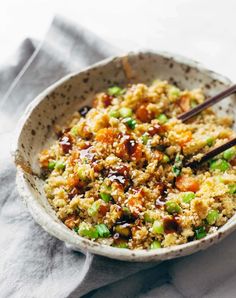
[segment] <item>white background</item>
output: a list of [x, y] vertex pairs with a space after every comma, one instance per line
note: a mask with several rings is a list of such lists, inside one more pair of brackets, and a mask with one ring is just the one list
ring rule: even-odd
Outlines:
[[21, 41], [27, 37], [34, 37], [38, 39], [42, 39], [54, 15], [61, 14], [85, 26], [113, 44], [126, 51], [139, 47], [152, 48], [174, 52], [198, 60], [210, 68], [228, 76], [236, 82], [236, 0], [124, 0], [115, 1], [107, 0], [2, 0], [0, 7], [0, 64], [4, 62], [14, 51]]

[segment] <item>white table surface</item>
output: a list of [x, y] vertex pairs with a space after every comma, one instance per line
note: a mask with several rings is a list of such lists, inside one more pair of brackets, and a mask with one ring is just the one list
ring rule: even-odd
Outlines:
[[78, 22], [125, 51], [141, 47], [170, 51], [193, 58], [201, 62], [212, 69], [228, 76], [233, 80], [236, 80], [236, 69], [234, 65], [236, 54], [236, 16], [236, 0], [121, 0], [117, 1], [105, 0], [3, 0], [0, 7], [0, 64], [4, 63], [5, 59], [11, 55], [22, 40], [27, 37], [34, 37], [38, 39], [42, 39], [54, 15], [60, 14]]

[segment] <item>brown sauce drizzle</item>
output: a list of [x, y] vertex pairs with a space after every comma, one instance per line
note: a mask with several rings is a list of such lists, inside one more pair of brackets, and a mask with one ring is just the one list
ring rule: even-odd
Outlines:
[[129, 183], [129, 178], [130, 180], [128, 169], [125, 165], [118, 167], [115, 169], [110, 169], [108, 176], [109, 180], [113, 182], [117, 182], [123, 185], [127, 185], [125, 184]]
[[129, 156], [133, 155], [135, 152], [137, 148], [137, 142], [128, 135], [126, 135], [125, 138], [124, 142], [125, 148]]
[[68, 135], [64, 135], [64, 136], [60, 138], [59, 143], [61, 147], [63, 152], [64, 152], [64, 154], [68, 153], [70, 149], [71, 151], [72, 147], [72, 140], [70, 136]]
[[178, 220], [180, 219], [176, 216], [172, 216], [174, 217], [165, 217], [163, 221], [164, 228], [164, 232], [167, 234], [172, 233], [177, 233], [181, 231], [181, 228]]

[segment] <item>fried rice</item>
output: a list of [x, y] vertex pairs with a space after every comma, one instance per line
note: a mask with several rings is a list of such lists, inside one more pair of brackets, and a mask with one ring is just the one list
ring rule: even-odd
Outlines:
[[236, 209], [236, 147], [231, 148], [207, 163], [195, 169], [184, 166], [186, 160], [200, 159], [205, 152], [226, 142], [235, 135], [232, 129], [232, 120], [228, 117], [218, 117], [210, 108], [185, 123], [177, 119], [178, 115], [185, 112], [204, 101], [204, 95], [201, 89], [181, 90], [165, 81], [156, 80], [149, 86], [142, 84], [129, 85], [124, 88], [114, 86], [103, 92], [94, 95], [93, 107], [84, 106], [71, 117], [71, 121], [64, 127], [56, 128], [58, 138], [50, 148], [41, 151], [39, 161], [45, 181], [45, 195], [58, 216], [66, 226], [81, 236], [103, 244], [121, 248], [136, 249], [156, 249], [185, 243], [202, 238], [218, 229], [232, 217]]

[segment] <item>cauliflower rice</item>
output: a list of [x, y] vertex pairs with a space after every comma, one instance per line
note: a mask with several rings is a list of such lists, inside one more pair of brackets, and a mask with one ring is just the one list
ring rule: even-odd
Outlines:
[[115, 86], [101, 93], [95, 95], [92, 108], [85, 106], [72, 116], [71, 122], [65, 127], [57, 129], [58, 139], [49, 149], [45, 149], [40, 153], [39, 160], [45, 180], [45, 192], [49, 202], [65, 225], [79, 235], [97, 242], [121, 248], [138, 249], [153, 249], [186, 243], [204, 237], [226, 223], [236, 210], [236, 147], [229, 149], [210, 162], [202, 165], [195, 170], [183, 165], [186, 160], [200, 159], [203, 154], [229, 140], [235, 135], [231, 128], [233, 119], [218, 117], [210, 108], [186, 123], [177, 120], [177, 116], [204, 101], [204, 95], [200, 89], [183, 91], [165, 81], [156, 80], [152, 85], [138, 84], [129, 85], [125, 89]]

